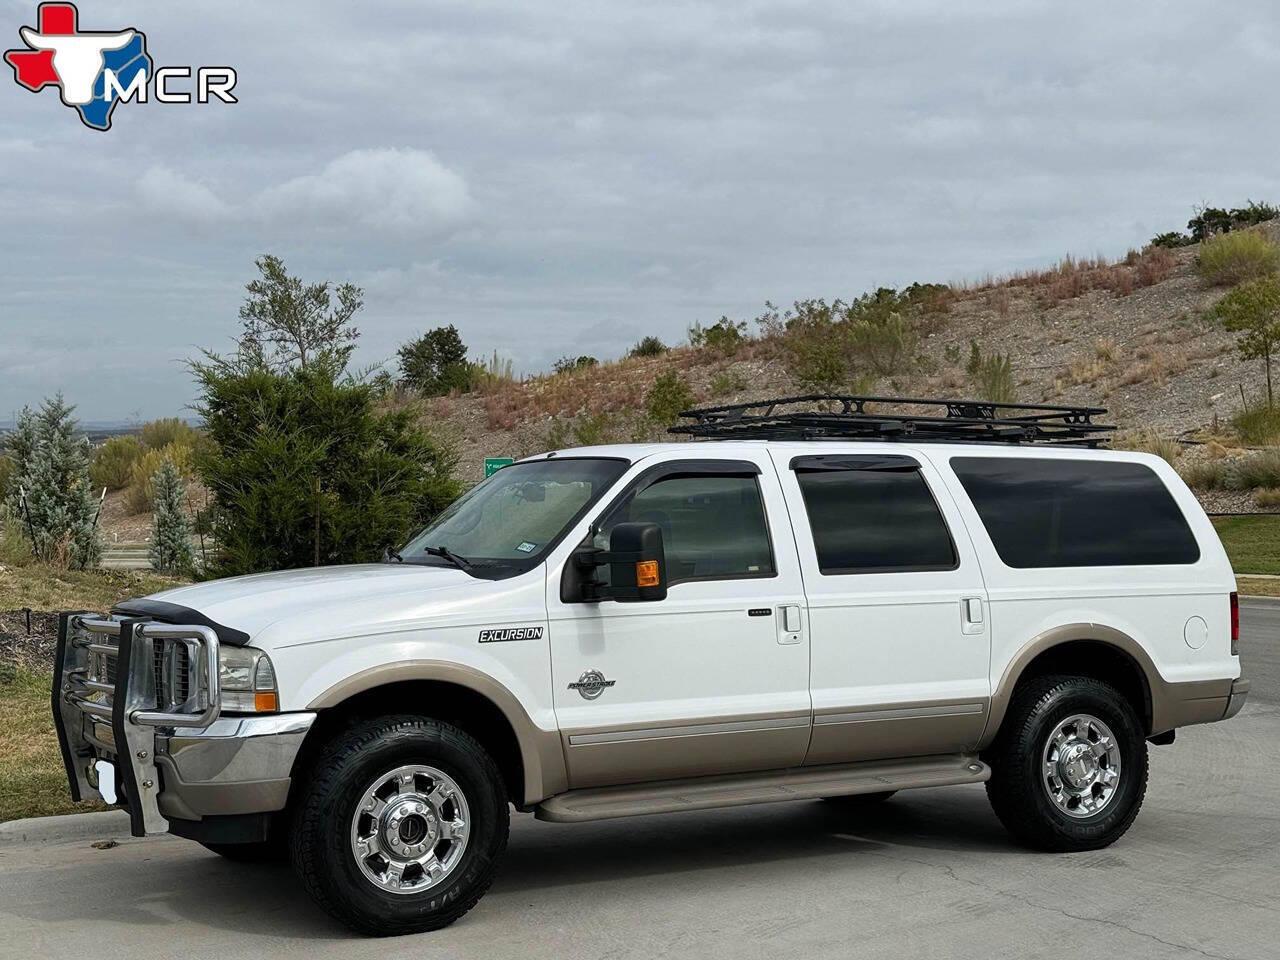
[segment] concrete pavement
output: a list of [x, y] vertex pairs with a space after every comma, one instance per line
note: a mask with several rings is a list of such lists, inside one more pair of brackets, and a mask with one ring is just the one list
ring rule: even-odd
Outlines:
[[877, 810], [850, 816], [819, 802], [801, 802], [577, 825], [552, 825], [517, 816], [506, 861], [494, 888], [473, 912], [445, 931], [387, 942], [354, 938], [311, 905], [286, 867], [232, 865], [178, 838], [124, 840], [115, 848], [99, 851], [86, 842], [0, 847], [0, 957], [203, 958], [345, 957], [497, 958], [680, 957], [1054, 958], [1067, 956], [1276, 958], [1280, 951], [1280, 605], [1244, 603], [1244, 655], [1254, 701], [1232, 722], [1182, 730], [1174, 747], [1152, 748], [1151, 782], [1145, 806], [1129, 834], [1111, 849], [1080, 855], [1037, 855], [1013, 845], [991, 813], [980, 786], [905, 792]]

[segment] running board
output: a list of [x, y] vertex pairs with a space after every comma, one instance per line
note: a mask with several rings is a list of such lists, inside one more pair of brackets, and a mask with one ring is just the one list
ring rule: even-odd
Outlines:
[[950, 755], [900, 760], [882, 760], [789, 769], [732, 776], [718, 776], [576, 790], [547, 799], [535, 807], [536, 819], [558, 822], [579, 822], [621, 817], [751, 804], [890, 791], [912, 788], [986, 782], [991, 776], [990, 768], [973, 755]]

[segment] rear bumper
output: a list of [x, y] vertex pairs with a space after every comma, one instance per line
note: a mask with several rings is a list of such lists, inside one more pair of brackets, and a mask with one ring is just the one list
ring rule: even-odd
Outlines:
[[1229, 719], [1235, 716], [1240, 712], [1246, 701], [1251, 685], [1248, 679], [1241, 678], [1233, 680], [1223, 719]]

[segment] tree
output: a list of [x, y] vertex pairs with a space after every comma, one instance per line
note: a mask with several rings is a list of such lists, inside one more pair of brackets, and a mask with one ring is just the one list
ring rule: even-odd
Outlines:
[[645, 398], [646, 408], [655, 421], [661, 424], [670, 424], [675, 422], [681, 412], [692, 407], [694, 398], [689, 384], [675, 372], [669, 372], [658, 377]]
[[421, 427], [410, 410], [378, 410], [376, 388], [324, 366], [277, 371], [260, 363], [209, 357], [192, 365], [203, 392], [197, 406], [212, 442], [196, 459], [201, 478], [211, 495], [211, 529], [219, 548], [207, 565], [210, 575], [221, 576], [280, 569], [377, 560], [387, 545], [400, 545], [459, 494], [452, 473], [457, 458]]
[[305, 369], [318, 361], [344, 370], [355, 346], [359, 333], [352, 321], [354, 316], [363, 307], [363, 294], [360, 288], [348, 283], [340, 284], [331, 292], [329, 282], [306, 285], [298, 278], [289, 275], [282, 260], [272, 255], [265, 255], [254, 262], [261, 276], [246, 285], [247, 295], [239, 313], [243, 328], [240, 343], [241, 354], [275, 368], [298, 367]]
[[89, 477], [90, 460], [87, 443], [72, 415], [75, 409], [59, 394], [44, 402], [38, 413], [24, 408], [9, 446], [14, 456], [14, 474], [10, 481], [10, 508], [28, 530], [37, 559], [64, 567], [84, 569], [95, 567], [101, 559], [102, 543], [96, 524], [96, 506]]
[[1245, 333], [1237, 342], [1242, 359], [1263, 359], [1266, 375], [1268, 409], [1274, 408], [1272, 368], [1272, 359], [1280, 340], [1280, 277], [1269, 275], [1240, 285], [1227, 294], [1219, 303], [1216, 310], [1228, 331]]
[[453, 389], [469, 390], [473, 376], [473, 365], [467, 361], [467, 349], [454, 325], [431, 329], [418, 338], [403, 345], [398, 352], [403, 383], [429, 396], [444, 396]]
[[184, 510], [185, 489], [180, 471], [171, 461], [165, 460], [154, 475], [155, 507], [149, 556], [153, 570], [185, 575], [195, 568], [190, 542], [190, 534]]

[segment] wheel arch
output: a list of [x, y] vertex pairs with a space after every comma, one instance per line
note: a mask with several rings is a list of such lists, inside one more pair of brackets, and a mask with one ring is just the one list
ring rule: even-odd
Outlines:
[[453, 724], [477, 739], [490, 753], [504, 774], [510, 798], [519, 806], [527, 806], [568, 789], [565, 762], [558, 732], [538, 729], [516, 696], [498, 681], [475, 668], [445, 661], [417, 660], [380, 665], [351, 675], [320, 694], [306, 706], [318, 714], [294, 765], [301, 770], [320, 747], [355, 718], [401, 713], [417, 713]]
[[1096, 623], [1077, 623], [1058, 626], [1039, 634], [1019, 650], [1006, 667], [992, 695], [987, 724], [979, 744], [979, 749], [987, 748], [998, 733], [1014, 693], [1021, 682], [1051, 673], [1060, 673], [1091, 677], [1115, 686], [1133, 706], [1148, 736], [1176, 726], [1171, 715], [1171, 693], [1147, 651], [1132, 637], [1120, 630]]

